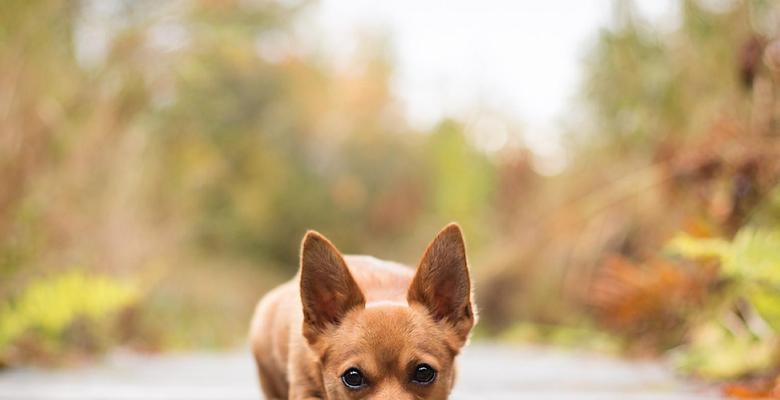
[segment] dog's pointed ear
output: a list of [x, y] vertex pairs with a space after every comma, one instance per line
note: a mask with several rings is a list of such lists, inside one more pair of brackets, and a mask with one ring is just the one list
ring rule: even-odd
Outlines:
[[364, 296], [351, 274], [342, 256], [333, 244], [320, 234], [314, 231], [308, 231], [303, 239], [301, 253], [300, 290], [304, 319], [303, 334], [312, 344], [319, 335], [329, 327], [338, 324], [345, 314], [354, 308], [365, 306]]
[[465, 341], [475, 322], [469, 273], [464, 240], [460, 227], [453, 222], [441, 230], [427, 248], [421, 260], [406, 297], [410, 305], [422, 304], [436, 321], [445, 320], [450, 322], [461, 339]]

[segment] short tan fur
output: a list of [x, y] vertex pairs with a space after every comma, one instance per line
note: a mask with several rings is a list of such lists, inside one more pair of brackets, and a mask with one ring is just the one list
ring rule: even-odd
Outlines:
[[365, 256], [343, 256], [331, 242], [317, 232], [310, 231], [305, 235], [301, 248], [300, 270], [294, 279], [268, 293], [258, 304], [251, 324], [250, 339], [262, 389], [267, 399], [393, 399], [447, 399], [455, 380], [455, 358], [466, 343], [476, 320], [464, 239], [458, 224], [450, 224], [439, 233], [426, 249], [416, 271], [403, 265]]

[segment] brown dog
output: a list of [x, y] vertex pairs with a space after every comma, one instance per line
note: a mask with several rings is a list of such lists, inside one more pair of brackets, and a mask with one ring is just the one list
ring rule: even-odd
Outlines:
[[451, 223], [439, 233], [424, 253], [416, 272], [402, 265], [365, 256], [344, 256], [322, 235], [309, 230], [302, 243], [300, 271], [295, 279], [271, 291], [259, 302], [251, 326], [250, 339], [263, 391], [268, 399], [446, 399], [452, 389], [455, 378], [455, 358], [466, 342], [476, 319], [472, 298], [464, 241], [459, 226]]

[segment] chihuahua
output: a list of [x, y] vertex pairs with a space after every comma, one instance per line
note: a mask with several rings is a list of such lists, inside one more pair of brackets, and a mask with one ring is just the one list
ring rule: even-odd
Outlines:
[[258, 304], [251, 324], [250, 341], [258, 371], [261, 387], [267, 399], [385, 399], [390, 400], [447, 399], [455, 380], [455, 358], [466, 343], [476, 318], [464, 241], [459, 225], [453, 223], [441, 230], [427, 248], [415, 271], [403, 265], [366, 256], [344, 256], [322, 235], [313, 231], [307, 232], [301, 245], [300, 270], [294, 279], [269, 292]]

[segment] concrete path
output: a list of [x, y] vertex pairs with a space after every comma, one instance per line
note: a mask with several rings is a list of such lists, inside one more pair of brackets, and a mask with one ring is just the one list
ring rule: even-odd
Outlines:
[[[452, 398], [456, 400], [485, 399], [522, 399], [545, 400], [580, 399], [607, 400], [672, 400], [719, 399], [716, 391], [680, 382], [667, 370], [655, 363], [627, 362], [599, 356], [568, 353], [557, 350], [522, 347], [501, 347], [493, 345], [477, 344], [468, 348], [459, 361], [460, 377]], [[59, 371], [21, 370], [0, 373], [0, 399], [29, 400], [259, 400], [254, 368], [247, 352], [234, 352], [230, 353], [192, 353], [151, 357], [125, 353], [116, 353], [97, 366]]]

